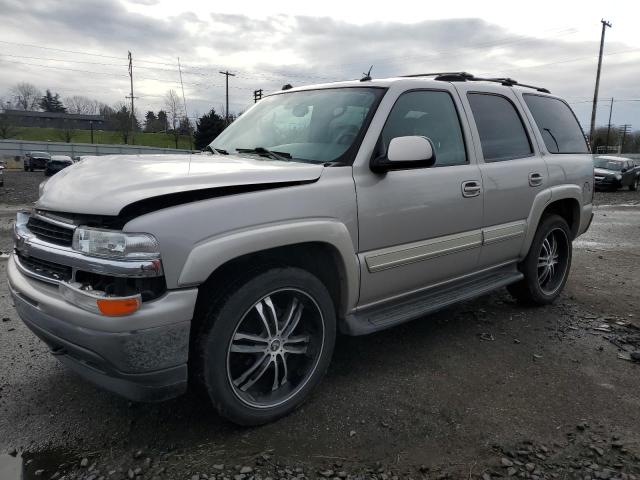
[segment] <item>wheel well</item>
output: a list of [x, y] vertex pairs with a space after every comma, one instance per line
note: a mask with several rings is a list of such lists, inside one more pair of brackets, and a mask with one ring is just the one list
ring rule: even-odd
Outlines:
[[580, 223], [580, 205], [578, 201], [571, 198], [558, 200], [549, 204], [543, 212], [541, 218], [547, 215], [556, 214], [564, 218], [569, 226], [574, 239], [577, 235]]
[[200, 285], [191, 331], [193, 336], [199, 334], [201, 323], [209, 306], [207, 292], [215, 292], [222, 295], [235, 283], [242, 280], [251, 275], [272, 267], [284, 266], [297, 267], [305, 270], [315, 275], [327, 288], [334, 302], [337, 318], [342, 317], [341, 312], [345, 312], [347, 297], [345, 267], [336, 248], [329, 244], [320, 242], [311, 242], [299, 244], [289, 245], [251, 253], [228, 261], [215, 270], [204, 283]]

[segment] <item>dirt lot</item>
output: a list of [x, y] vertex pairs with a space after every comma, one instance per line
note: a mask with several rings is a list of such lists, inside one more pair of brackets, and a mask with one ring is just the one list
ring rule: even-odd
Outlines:
[[[251, 429], [235, 427], [217, 416], [205, 400], [194, 393], [161, 405], [133, 404], [91, 386], [63, 368], [17, 318], [4, 281], [0, 286], [0, 453], [21, 453], [26, 463], [26, 479], [183, 479], [226, 478], [236, 480], [276, 478], [494, 478], [511, 476], [523, 478], [640, 479], [640, 365], [624, 358], [640, 347], [640, 192], [596, 193], [597, 212], [591, 230], [575, 242], [572, 272], [565, 292], [554, 306], [532, 309], [517, 306], [504, 290], [397, 328], [366, 337], [340, 337], [329, 374], [308, 403], [296, 413], [272, 425]], [[17, 207], [34, 199], [42, 173], [7, 172], [5, 193], [0, 198], [0, 250], [10, 250], [10, 222]], [[6, 262], [0, 262], [0, 275], [5, 275]]]

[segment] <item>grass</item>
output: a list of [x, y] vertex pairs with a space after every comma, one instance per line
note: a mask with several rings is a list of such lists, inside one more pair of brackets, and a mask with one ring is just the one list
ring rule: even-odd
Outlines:
[[[64, 142], [61, 136], [59, 129], [51, 128], [25, 127], [19, 127], [13, 138], [17, 140], [38, 141]], [[147, 133], [137, 132], [135, 135], [135, 145], [156, 147], [161, 148], [175, 148], [175, 143], [173, 135], [164, 133]], [[94, 143], [99, 144], [124, 144], [121, 136], [118, 132], [94, 130]], [[72, 136], [71, 143], [91, 143], [91, 135], [90, 130], [75, 130]], [[178, 148], [183, 149], [189, 149], [190, 145], [188, 136], [180, 136], [178, 143]]]

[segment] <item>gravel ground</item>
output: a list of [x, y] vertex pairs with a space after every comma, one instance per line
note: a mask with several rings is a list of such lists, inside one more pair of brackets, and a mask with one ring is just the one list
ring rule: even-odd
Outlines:
[[[564, 293], [554, 305], [542, 308], [522, 308], [503, 290], [403, 326], [366, 337], [340, 337], [328, 375], [310, 400], [299, 411], [271, 425], [250, 429], [236, 427], [216, 416], [206, 400], [193, 392], [164, 404], [135, 404], [97, 389], [65, 370], [17, 318], [4, 281], [0, 287], [0, 453], [19, 454], [25, 459], [25, 479], [166, 479], [367, 478], [390, 480], [397, 478], [519, 478], [640, 479], [640, 367], [629, 355], [640, 348], [640, 192], [596, 192], [596, 215], [591, 230], [575, 243], [572, 273]], [[42, 173], [7, 172], [5, 197], [0, 197], [0, 249], [10, 249], [10, 227], [15, 208], [34, 200]], [[0, 275], [5, 275], [6, 262], [0, 262]]]

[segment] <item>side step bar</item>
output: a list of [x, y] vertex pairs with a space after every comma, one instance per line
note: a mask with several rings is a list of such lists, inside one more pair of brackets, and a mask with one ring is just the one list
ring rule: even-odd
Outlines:
[[440, 286], [431, 288], [417, 294], [359, 310], [347, 316], [341, 326], [343, 333], [350, 335], [365, 335], [401, 324], [421, 317], [459, 302], [472, 299], [521, 280], [523, 275], [514, 264], [509, 266], [472, 276]]

